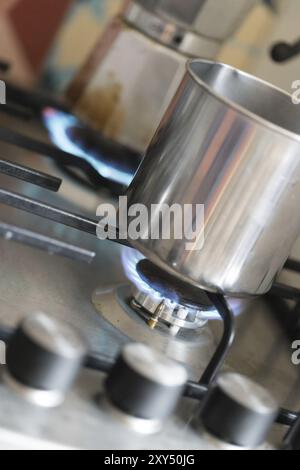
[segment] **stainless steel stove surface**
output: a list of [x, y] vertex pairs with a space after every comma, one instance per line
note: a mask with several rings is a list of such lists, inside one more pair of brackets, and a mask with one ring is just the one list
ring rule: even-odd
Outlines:
[[[218, 343], [223, 326], [219, 320], [201, 317], [197, 312], [192, 312], [191, 318], [199, 329], [180, 330], [178, 320], [187, 321], [188, 315], [182, 311], [173, 322], [174, 310], [165, 312], [165, 324], [153, 330], [147, 325], [147, 318], [138, 314], [131, 304], [136, 286], [128, 276], [128, 270], [133, 269], [136, 253], [129, 249], [120, 247], [114, 243], [100, 241], [93, 237], [24, 212], [0, 205], [1, 221], [56, 238], [96, 253], [95, 259], [89, 264], [44, 252], [10, 240], [10, 234], [0, 241], [1, 272], [0, 277], [0, 327], [15, 327], [25, 316], [41, 311], [75, 326], [85, 338], [93, 356], [113, 361], [123, 345], [131, 341], [145, 342], [182, 361], [187, 361], [191, 379], [197, 379], [205, 369]], [[145, 437], [130, 430], [109, 412], [102, 398], [104, 373], [83, 369], [62, 407], [50, 412], [28, 404], [8, 389], [4, 383], [0, 383], [0, 447], [21, 448], [184, 449], [196, 450], [205, 447], [196, 428], [188, 424], [199, 410], [199, 401], [186, 398], [182, 399], [177, 411], [159, 434]], [[264, 299], [252, 301], [237, 308], [237, 329], [236, 340], [226, 362], [225, 368], [248, 376], [271, 391], [282, 407], [298, 410], [300, 406], [298, 395], [300, 384], [298, 370], [291, 362], [291, 348]], [[61, 177], [64, 183], [57, 195], [7, 176], [0, 175], [0, 186], [71, 211], [95, 217], [96, 208], [100, 201], [111, 197], [108, 191], [93, 192], [75, 182], [55, 166], [52, 161], [8, 144], [0, 143], [0, 157]], [[48, 142], [45, 130], [40, 125], [0, 115], [0, 126], [13, 129]], [[287, 429], [284, 425], [275, 425], [269, 441], [280, 446]], [[135, 306], [149, 303], [149, 299], [140, 294], [135, 300]]]

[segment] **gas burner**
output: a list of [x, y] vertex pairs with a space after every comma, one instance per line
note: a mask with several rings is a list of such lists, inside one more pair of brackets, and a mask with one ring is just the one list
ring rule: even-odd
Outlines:
[[136, 271], [139, 277], [147, 284], [152, 287], [152, 292], [145, 292], [141, 286], [134, 289], [133, 297], [131, 304], [135, 310], [145, 318], [149, 327], [153, 329], [162, 324], [167, 326], [171, 334], [176, 336], [181, 329], [197, 329], [203, 327], [206, 323], [208, 319], [204, 312], [215, 310], [206, 293], [197, 288], [183, 282], [162, 270], [146, 259], [140, 259], [136, 265]]
[[[157, 325], [155, 329], [149, 327], [150, 314], [140, 307], [134, 306], [133, 297], [133, 289], [131, 284], [127, 283], [122, 285], [114, 285], [103, 288], [99, 288], [94, 292], [92, 300], [95, 308], [99, 313], [101, 318], [105, 320], [107, 329], [118, 335], [123, 343], [133, 341], [146, 344], [159, 351], [163, 352], [169, 357], [181, 363], [185, 364], [190, 373], [190, 377], [198, 380], [205, 369], [214, 352], [215, 339], [211, 330], [207, 324], [202, 324], [202, 328], [192, 329], [178, 327], [173, 318], [173, 323], [170, 328], [165, 321], [160, 321]], [[167, 308], [164, 312], [167, 316]]]
[[[155, 313], [159, 313], [159, 324], [163, 323], [169, 323], [169, 327], [170, 333], [174, 334], [177, 328], [195, 329], [203, 327], [208, 320], [220, 320], [220, 316], [208, 298], [206, 293], [195, 287], [181, 282], [176, 279], [176, 284], [173, 283], [174, 278], [158, 268], [151, 263], [139, 252], [133, 249], [125, 247], [122, 251], [122, 263], [126, 276], [133, 286], [131, 303], [134, 309], [145, 318], [150, 321], [150, 326], [153, 328], [152, 320], [155, 320]], [[240, 315], [247, 305], [247, 301], [240, 299], [229, 299], [228, 301], [232, 310], [236, 316]], [[197, 297], [197, 304], [194, 302]]]
[[[94, 293], [92, 301], [96, 309], [104, 320], [116, 331], [122, 334], [124, 341], [132, 340], [150, 345], [156, 349], [162, 351], [170, 357], [186, 365], [189, 369], [192, 377], [201, 377], [215, 350], [216, 339], [208, 320], [220, 320], [220, 315], [210, 301], [206, 292], [194, 287], [179, 282], [163, 272], [143, 257], [143, 255], [134, 249], [125, 247], [122, 251], [122, 260], [124, 269], [128, 279], [123, 285], [115, 285], [97, 289]], [[236, 300], [231, 303], [232, 310], [237, 314], [246, 306], [240, 300]]]
[[167, 325], [171, 334], [176, 336], [182, 328], [185, 329], [195, 329], [202, 328], [207, 323], [207, 319], [202, 311], [197, 309], [180, 305], [166, 298], [162, 299], [161, 297], [145, 293], [135, 287], [131, 302], [131, 306], [144, 318], [146, 319], [148, 325], [152, 330], [162, 323]]
[[181, 280], [155, 265], [150, 261], [146, 259], [141, 259], [136, 266], [137, 272], [142, 279], [151, 286], [154, 290], [174, 303], [199, 310], [207, 311], [216, 310], [205, 291], [188, 283]]
[[132, 308], [145, 320], [148, 326], [152, 329], [159, 327], [167, 330], [171, 335], [175, 336], [179, 333], [181, 329], [189, 329], [189, 330], [201, 328], [207, 323], [208, 317], [207, 313], [212, 311], [215, 315], [215, 309], [209, 301], [204, 292], [201, 297], [201, 306], [193, 304], [189, 297], [193, 289], [188, 286], [181, 286], [177, 283], [176, 288], [171, 288], [170, 276], [162, 271], [147, 260], [139, 253], [134, 250], [125, 248], [123, 252], [123, 265], [129, 279], [133, 284], [131, 303]]
[[[132, 294], [132, 305], [142, 315], [150, 315], [153, 321], [156, 313], [160, 312], [159, 319], [163, 320], [173, 326], [186, 325], [185, 328], [191, 329], [203, 326], [208, 319], [217, 319], [218, 315], [215, 309], [204, 294], [201, 303], [201, 308], [190, 302], [181, 289], [177, 290], [168, 288], [168, 283], [164, 281], [168, 276], [151, 263], [139, 252], [133, 249], [125, 247], [122, 251], [122, 262], [125, 273], [128, 279], [133, 285]], [[154, 326], [150, 321], [150, 326]]]

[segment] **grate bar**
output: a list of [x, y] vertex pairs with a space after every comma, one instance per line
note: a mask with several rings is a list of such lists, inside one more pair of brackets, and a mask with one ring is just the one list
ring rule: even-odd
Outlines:
[[[67, 211], [61, 209], [44, 203], [35, 199], [29, 198], [14, 192], [8, 191], [4, 189], [0, 189], [0, 203], [2, 203], [15, 208], [61, 224], [95, 236], [97, 235], [97, 229], [99, 222], [93, 219]], [[129, 240], [120, 240], [118, 230], [112, 227], [104, 226], [108, 234], [108, 240], [110, 240], [125, 246], [130, 246]]]
[[3, 159], [0, 159], [0, 173], [22, 180], [51, 191], [55, 192], [59, 191], [60, 187], [62, 183], [62, 180], [53, 176], [38, 171]]
[[64, 151], [56, 147], [29, 137], [12, 130], [0, 127], [0, 141], [7, 143], [28, 151], [36, 153], [45, 157], [49, 157], [55, 161], [60, 165], [64, 165], [79, 169], [85, 172], [85, 173], [94, 184], [103, 184], [103, 179], [90, 163], [83, 158], [77, 156]]

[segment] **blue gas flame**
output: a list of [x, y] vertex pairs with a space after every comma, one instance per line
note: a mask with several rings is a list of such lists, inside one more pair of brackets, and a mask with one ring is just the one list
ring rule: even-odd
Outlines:
[[76, 117], [70, 114], [49, 107], [43, 110], [43, 121], [49, 133], [52, 142], [60, 149], [86, 161], [104, 178], [108, 179], [111, 181], [127, 186], [131, 183], [133, 176], [132, 174], [119, 170], [100, 160], [74, 143], [68, 135], [67, 130], [73, 127], [83, 127]]
[[[160, 293], [156, 291], [148, 284], [142, 279], [137, 271], [136, 267], [140, 260], [145, 259], [145, 258], [141, 253], [133, 249], [126, 247], [122, 249], [122, 264], [127, 278], [141, 291], [149, 295], [153, 298], [160, 300], [162, 297]], [[244, 308], [244, 305], [242, 301], [238, 299], [229, 299], [229, 303], [232, 310], [235, 314], [237, 316], [241, 314]], [[220, 320], [220, 316], [216, 310], [215, 311], [203, 312], [203, 317], [208, 320]], [[174, 303], [170, 301], [170, 303]]]

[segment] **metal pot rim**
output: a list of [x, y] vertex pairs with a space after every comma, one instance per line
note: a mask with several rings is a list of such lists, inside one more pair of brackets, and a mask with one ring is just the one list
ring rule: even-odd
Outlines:
[[[300, 143], [300, 135], [293, 131], [285, 128], [261, 116], [239, 104], [233, 100], [219, 93], [211, 86], [206, 83], [193, 69], [193, 64], [205, 64], [214, 66], [218, 66], [236, 73], [246, 78], [250, 81], [257, 83], [289, 98], [292, 105], [292, 95], [267, 81], [227, 64], [221, 62], [202, 59], [192, 59], [187, 61], [186, 69], [190, 77], [208, 93], [216, 99], [222, 102], [234, 110], [237, 111], [253, 121], [273, 131], [277, 132]], [[300, 111], [299, 113], [299, 123], [300, 121]]]

